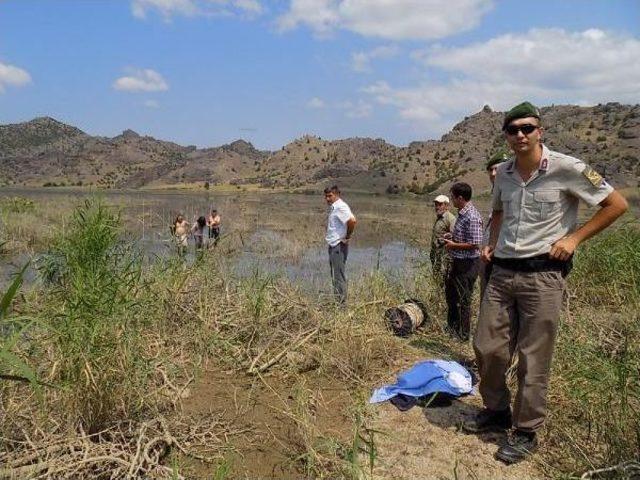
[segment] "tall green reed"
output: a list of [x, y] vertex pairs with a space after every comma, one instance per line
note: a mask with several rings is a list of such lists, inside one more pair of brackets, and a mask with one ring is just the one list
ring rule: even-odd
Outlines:
[[575, 469], [579, 471], [613, 464], [634, 458], [640, 449], [640, 226], [636, 220], [605, 232], [581, 247], [576, 257], [575, 267], [569, 278], [569, 305], [560, 330], [552, 384], [553, 409], [551, 427], [558, 439], [558, 464], [561, 470]]
[[[29, 264], [27, 263], [23, 267], [16, 275], [13, 281], [0, 300], [0, 373], [5, 378], [10, 378], [16, 380], [28, 380], [36, 389], [38, 384], [36, 374], [26, 361], [19, 357], [14, 351], [17, 344], [23, 340], [27, 332], [33, 324], [33, 320], [23, 316], [17, 315], [11, 315], [11, 305], [19, 290], [22, 284], [25, 271]], [[10, 375], [15, 372], [19, 375]]]
[[146, 370], [141, 339], [144, 310], [150, 296], [141, 275], [141, 253], [122, 239], [122, 227], [119, 215], [97, 199], [89, 199], [74, 211], [68, 228], [56, 238], [49, 252], [39, 262], [39, 272], [49, 285], [50, 294], [44, 313], [54, 335], [53, 340], [58, 364], [55, 368], [58, 382], [64, 387], [65, 394], [63, 402], [73, 421], [78, 422], [88, 431], [96, 431], [121, 415], [130, 415], [141, 402], [141, 386], [145, 383]]

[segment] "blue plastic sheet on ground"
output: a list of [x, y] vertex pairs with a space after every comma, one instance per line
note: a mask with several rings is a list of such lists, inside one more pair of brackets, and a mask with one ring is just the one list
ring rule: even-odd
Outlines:
[[379, 403], [390, 399], [400, 394], [416, 397], [420, 397], [436, 393], [446, 393], [456, 396], [466, 395], [472, 392], [472, 378], [469, 372], [457, 362], [442, 360], [428, 360], [417, 364], [407, 371], [398, 375], [396, 383], [379, 388], [374, 391], [369, 401], [371, 403]]

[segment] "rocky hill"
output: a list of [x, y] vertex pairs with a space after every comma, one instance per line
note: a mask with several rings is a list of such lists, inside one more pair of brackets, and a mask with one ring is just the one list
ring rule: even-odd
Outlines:
[[[261, 151], [242, 140], [218, 147], [199, 149], [159, 140], [128, 130], [113, 138], [95, 137], [50, 118], [38, 118], [26, 123], [0, 126], [0, 184], [34, 186], [75, 185], [91, 185], [104, 188], [128, 188], [174, 186], [233, 185], [256, 184], [264, 188], [315, 189], [335, 181], [347, 189], [377, 192], [400, 192], [429, 193], [445, 189], [454, 180], [465, 180], [481, 191], [490, 188], [483, 169], [487, 156], [505, 144], [500, 129], [503, 114], [487, 107], [463, 120], [439, 140], [417, 141], [405, 147], [397, 147], [381, 139], [353, 138], [332, 141], [309, 135], [293, 141], [275, 152]], [[593, 107], [555, 106], [542, 108], [546, 143], [548, 147], [583, 158], [618, 186], [637, 186], [640, 175], [640, 105], [633, 106], [610, 103]]]

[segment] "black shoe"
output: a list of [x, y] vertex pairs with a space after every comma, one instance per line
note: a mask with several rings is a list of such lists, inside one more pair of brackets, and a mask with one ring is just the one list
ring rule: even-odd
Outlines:
[[538, 446], [536, 435], [534, 432], [524, 432], [516, 429], [507, 439], [507, 443], [499, 448], [495, 455], [496, 459], [500, 460], [508, 464], [513, 464], [521, 461], [536, 450]]
[[465, 421], [462, 425], [462, 429], [464, 432], [473, 434], [487, 432], [499, 432], [512, 428], [512, 418], [510, 409], [499, 411], [490, 410], [485, 408], [481, 411], [473, 418]]

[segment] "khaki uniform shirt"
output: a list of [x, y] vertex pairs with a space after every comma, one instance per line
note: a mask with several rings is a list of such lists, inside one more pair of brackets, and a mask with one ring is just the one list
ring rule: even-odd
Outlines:
[[614, 190], [600, 175], [579, 159], [550, 150], [544, 145], [539, 170], [533, 172], [527, 183], [523, 181], [515, 168], [515, 160], [503, 163], [498, 168], [493, 194], [493, 210], [504, 212], [498, 240], [494, 254], [499, 258], [526, 258], [548, 253], [553, 243], [571, 233], [576, 227], [579, 199], [583, 200], [590, 206], [595, 206], [601, 202]]
[[449, 211], [447, 209], [441, 217], [437, 217], [432, 230], [431, 247], [432, 251], [440, 249], [444, 250], [444, 245], [439, 245], [437, 240], [443, 238], [444, 234], [453, 232], [454, 226], [456, 221], [456, 217]]

